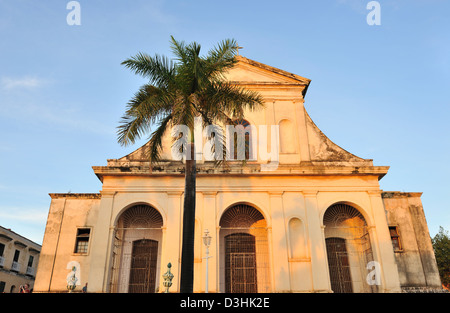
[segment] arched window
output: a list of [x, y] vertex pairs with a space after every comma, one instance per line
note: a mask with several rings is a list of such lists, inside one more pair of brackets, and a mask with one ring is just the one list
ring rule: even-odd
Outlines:
[[253, 135], [252, 131], [252, 127], [248, 121], [244, 119], [236, 121], [235, 130], [233, 134], [233, 154], [234, 160], [255, 160], [256, 157], [253, 145], [256, 143], [252, 141]]

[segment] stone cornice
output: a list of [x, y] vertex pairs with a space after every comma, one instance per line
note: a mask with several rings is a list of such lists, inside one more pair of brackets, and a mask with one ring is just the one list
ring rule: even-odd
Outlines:
[[381, 197], [384, 198], [401, 198], [416, 197], [420, 197], [422, 196], [422, 192], [409, 192], [391, 191], [381, 191]]
[[51, 193], [49, 194], [51, 198], [52, 199], [101, 199], [101, 194], [99, 193]]
[[[220, 167], [216, 167], [206, 164], [197, 164], [197, 177], [208, 176], [261, 176], [316, 176], [376, 176], [380, 179], [387, 174], [389, 167], [383, 166], [312, 166], [290, 165], [280, 165], [276, 171], [261, 171], [260, 164], [249, 164], [244, 167], [231, 167], [226, 168]], [[150, 177], [173, 176], [184, 176], [183, 167], [181, 163], [178, 167], [168, 166], [163, 166], [153, 167], [151, 172], [149, 166], [93, 166], [92, 168], [101, 181], [104, 176], [145, 176]]]

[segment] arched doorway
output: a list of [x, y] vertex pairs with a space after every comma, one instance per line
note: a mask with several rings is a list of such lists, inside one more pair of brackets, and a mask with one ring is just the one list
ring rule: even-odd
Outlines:
[[251, 206], [244, 204], [239, 204], [231, 207], [225, 211], [220, 221], [221, 284], [220, 289], [225, 292], [230, 293], [246, 293], [267, 292], [271, 292], [268, 241], [267, 224], [263, 216], [258, 210]]
[[111, 277], [110, 286], [110, 291], [114, 293], [155, 293], [159, 280], [159, 263], [161, 251], [162, 230], [163, 222], [162, 217], [156, 209], [148, 205], [136, 205], [126, 210], [119, 218], [116, 226], [114, 230], [114, 240]]
[[368, 273], [367, 268], [367, 264], [373, 260], [373, 256], [367, 224], [363, 216], [357, 209], [350, 205], [342, 203], [338, 203], [333, 205], [326, 210], [323, 220], [325, 228], [325, 239], [330, 280], [332, 291], [338, 293], [344, 293], [377, 292], [376, 286], [367, 284], [366, 277]]

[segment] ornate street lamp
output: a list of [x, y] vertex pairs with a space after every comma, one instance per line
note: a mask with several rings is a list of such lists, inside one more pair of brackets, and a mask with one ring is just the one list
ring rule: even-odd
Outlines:
[[171, 272], [171, 263], [168, 263], [167, 268], [168, 266], [168, 268], [167, 272], [163, 274], [163, 280], [164, 278], [163, 286], [166, 288], [165, 293], [169, 293], [169, 289], [172, 285], [172, 280], [174, 276]]
[[78, 280], [76, 277], [76, 269], [75, 265], [72, 269], [73, 273], [73, 275], [67, 279], [67, 288], [70, 294], [71, 292], [72, 294], [73, 289], [74, 291], [76, 287], [76, 284]]
[[203, 258], [206, 259], [206, 278], [205, 289], [205, 293], [208, 293], [208, 259], [212, 256], [209, 256], [209, 247], [211, 243], [211, 238], [212, 238], [209, 234], [209, 232], [206, 228], [204, 236], [201, 238], [203, 238], [203, 242], [206, 247], [206, 257]]

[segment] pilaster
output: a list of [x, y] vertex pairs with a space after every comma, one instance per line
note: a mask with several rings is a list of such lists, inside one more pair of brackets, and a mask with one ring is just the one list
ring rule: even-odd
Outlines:
[[[182, 191], [167, 191], [167, 217], [166, 224], [163, 228], [163, 253], [161, 257], [161, 273], [166, 272], [168, 263], [172, 265], [171, 271], [174, 276], [170, 290], [172, 292], [178, 292], [179, 288], [181, 265], [180, 267], [181, 257], [181, 229], [182, 225], [181, 214], [182, 207], [181, 202]], [[163, 281], [161, 278], [160, 283], [160, 290], [164, 290]]]
[[[216, 231], [217, 227], [216, 222], [216, 214], [217, 210], [216, 205], [216, 201], [217, 191], [203, 191], [203, 199], [204, 203], [203, 208], [203, 228], [201, 234], [204, 235], [206, 229], [208, 229], [210, 237], [212, 237], [211, 242], [209, 249], [208, 274], [208, 292], [218, 292], [218, 280], [218, 273], [219, 263], [218, 252], [219, 238]], [[205, 248], [203, 244], [203, 238], [201, 242], [203, 247], [202, 252], [202, 264], [203, 262], [202, 270], [204, 274], [202, 276], [206, 275], [206, 260], [204, 259], [205, 255]], [[203, 290], [205, 290], [205, 278], [202, 281]]]
[[391, 240], [387, 223], [386, 215], [381, 195], [381, 191], [377, 190], [368, 192], [370, 199], [375, 228], [371, 232], [377, 249], [376, 253], [377, 259], [381, 266], [381, 270], [382, 292], [399, 292], [401, 291], [397, 265], [396, 263]]
[[272, 257], [272, 270], [273, 292], [283, 292], [290, 291], [290, 281], [288, 257], [288, 253], [285, 221], [283, 204], [283, 200], [282, 198], [283, 192], [269, 192], [269, 196], [271, 216], [271, 220], [272, 230], [270, 238], [272, 238], [272, 249], [271, 253]]
[[309, 143], [308, 135], [307, 131], [306, 112], [304, 106], [304, 101], [294, 101], [294, 105], [297, 123], [298, 136], [299, 140], [300, 148], [300, 162], [310, 162], [311, 160], [310, 156]]
[[311, 255], [311, 259], [313, 291], [318, 292], [327, 292], [331, 290], [328, 271], [326, 248], [325, 244], [324, 231], [320, 218], [320, 213], [318, 209], [317, 199], [318, 191], [303, 191], [303, 193], [305, 204], [309, 238], [308, 242]]
[[90, 251], [90, 257], [89, 280], [88, 278], [90, 292], [107, 292], [108, 286], [109, 271], [108, 264], [111, 257], [112, 232], [114, 231], [111, 219], [114, 206], [114, 199], [117, 193], [114, 191], [101, 191], [101, 200], [96, 223], [94, 227]]

